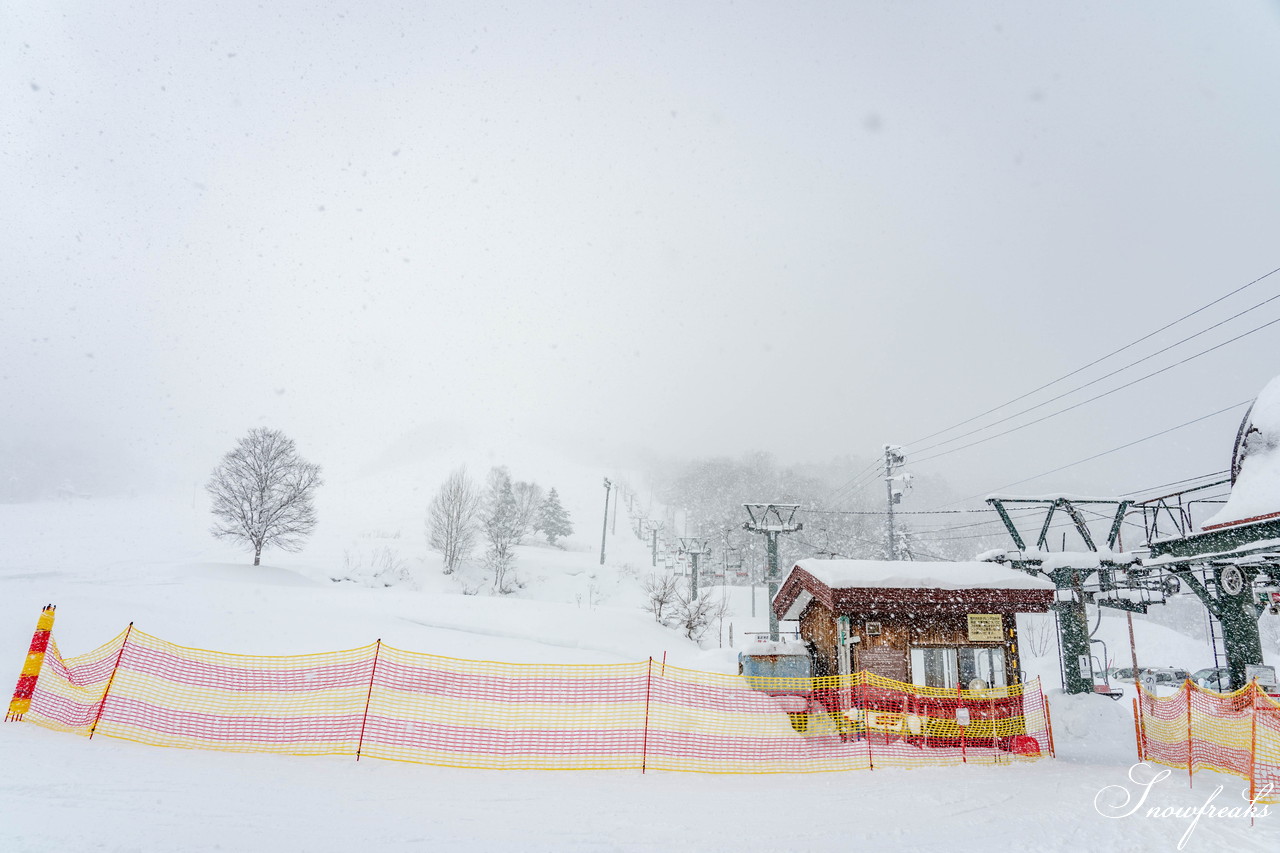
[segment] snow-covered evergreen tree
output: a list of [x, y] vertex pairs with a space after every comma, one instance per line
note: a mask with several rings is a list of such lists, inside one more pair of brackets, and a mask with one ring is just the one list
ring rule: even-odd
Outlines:
[[493, 468], [489, 474], [483, 520], [483, 528], [488, 547], [485, 557], [485, 566], [493, 576], [495, 591], [501, 594], [510, 593], [516, 584], [512, 568], [516, 559], [513, 549], [523, 532], [523, 528], [510, 477], [505, 468]]
[[551, 488], [540, 506], [538, 516], [538, 529], [543, 531], [551, 545], [556, 545], [559, 538], [571, 535], [574, 531], [568, 514], [561, 504], [555, 488]]

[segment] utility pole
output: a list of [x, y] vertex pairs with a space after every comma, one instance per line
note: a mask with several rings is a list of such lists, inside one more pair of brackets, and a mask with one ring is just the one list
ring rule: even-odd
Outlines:
[[710, 554], [709, 540], [704, 538], [697, 538], [679, 537], [679, 550], [689, 555], [691, 559], [690, 588], [690, 601], [696, 601], [698, 594], [698, 583], [699, 557], [704, 554]]
[[887, 554], [890, 561], [897, 560], [897, 548], [895, 528], [894, 507], [902, 498], [903, 490], [894, 488], [895, 473], [905, 462], [905, 456], [901, 453], [901, 446], [885, 444], [884, 448], [885, 456], [885, 479], [887, 491], [887, 507], [888, 531]]
[[609, 510], [609, 501], [612, 485], [610, 480], [606, 477], [603, 481], [604, 487], [606, 491], [604, 507], [604, 523], [602, 529], [602, 539], [600, 561], [601, 566], [605, 564], [605, 557], [606, 537], [608, 532]]
[[611, 527], [611, 535], [616, 535], [616, 528], [618, 508], [618, 494], [621, 489], [621, 485], [614, 492], [613, 513]]
[[778, 552], [777, 537], [781, 534], [797, 532], [803, 529], [802, 523], [793, 521], [795, 513], [800, 505], [767, 503], [769, 504], [744, 504], [750, 520], [742, 525], [744, 530], [765, 534], [767, 549], [767, 566], [765, 578], [767, 584], [770, 639], [776, 642], [779, 638], [778, 619], [772, 603], [777, 594], [780, 580], [778, 573]]

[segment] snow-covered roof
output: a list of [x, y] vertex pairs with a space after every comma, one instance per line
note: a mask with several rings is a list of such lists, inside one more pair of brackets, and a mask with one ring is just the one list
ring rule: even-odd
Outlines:
[[796, 565], [830, 588], [887, 588], [956, 590], [969, 589], [1010, 589], [1025, 590], [1054, 589], [1053, 582], [996, 563], [971, 561], [961, 562], [931, 562], [808, 559], [799, 561]]
[[1204, 522], [1205, 529], [1280, 513], [1280, 375], [1268, 383], [1256, 399], [1248, 416], [1248, 434], [1243, 437], [1239, 471], [1226, 504], [1214, 515]]

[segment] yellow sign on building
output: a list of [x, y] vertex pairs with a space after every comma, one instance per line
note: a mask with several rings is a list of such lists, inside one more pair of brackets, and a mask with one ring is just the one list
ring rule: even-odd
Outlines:
[[1001, 614], [968, 614], [968, 639], [972, 642], [1001, 642], [1003, 638], [1003, 623]]

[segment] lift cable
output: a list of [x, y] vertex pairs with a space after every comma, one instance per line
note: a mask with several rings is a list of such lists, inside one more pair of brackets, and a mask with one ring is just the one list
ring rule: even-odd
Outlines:
[[1231, 291], [1131, 342], [1084, 365], [1023, 394], [984, 412], [907, 443], [907, 445], [917, 444], [943, 434], [1000, 410], [1080, 373], [1165, 331], [1279, 272], [1279, 267]]
[[1099, 453], [1029, 477], [1000, 486], [995, 489], [969, 496], [940, 506], [939, 509], [949, 507], [1018, 485], [1082, 464], [1184, 428], [1230, 411], [1238, 409], [1252, 402], [1252, 400], [1245, 400], [1180, 424], [1151, 434]]
[[[1157, 351], [1104, 375], [1091, 380], [1041, 402], [969, 431], [913, 451], [917, 454], [924, 453], [981, 432], [1033, 411], [1114, 376], [1143, 362], [1147, 361], [1267, 303], [1280, 298], [1280, 293], [1255, 306]], [[1276, 323], [1280, 322], [1279, 318], [1180, 361], [1176, 362], [1131, 382], [1081, 402], [1081, 404], [1104, 397], [1137, 383], [1158, 375]], [[1059, 412], [1071, 411], [1072, 406]]]
[[914, 465], [929, 461], [966, 449], [976, 446], [1034, 425], [1127, 388], [1172, 369], [1242, 338], [1280, 322], [1279, 317], [1249, 331], [1139, 378], [1031, 421], [990, 436], [919, 459], [912, 460]]

